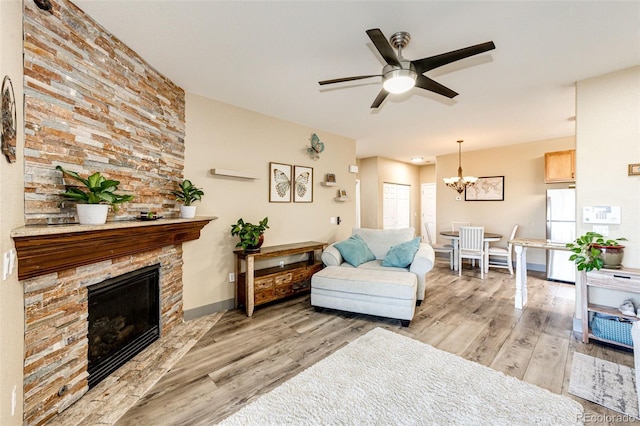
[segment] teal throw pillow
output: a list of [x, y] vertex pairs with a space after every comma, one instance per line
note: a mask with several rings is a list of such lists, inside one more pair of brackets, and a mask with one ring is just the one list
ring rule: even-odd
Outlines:
[[391, 247], [390, 249], [383, 259], [382, 266], [401, 267], [406, 267], [411, 264], [415, 255], [419, 248], [420, 238], [417, 237], [411, 240]]
[[333, 245], [340, 253], [346, 262], [356, 267], [363, 263], [375, 260], [375, 256], [366, 243], [359, 235], [353, 235], [347, 239]]

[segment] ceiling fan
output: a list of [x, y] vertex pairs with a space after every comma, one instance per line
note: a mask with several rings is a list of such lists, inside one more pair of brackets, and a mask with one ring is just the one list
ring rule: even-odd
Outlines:
[[[389, 93], [403, 93], [415, 86], [451, 98], [456, 97], [458, 93], [423, 75], [426, 72], [447, 64], [494, 49], [495, 45], [492, 41], [417, 60], [408, 60], [402, 57], [402, 50], [410, 42], [410, 34], [406, 32], [397, 32], [390, 37], [389, 42], [379, 28], [365, 31], [387, 64], [383, 68], [381, 74], [356, 76], [320, 81], [320, 86], [325, 85], [382, 76], [383, 88], [373, 102], [370, 108], [378, 108], [385, 99]], [[392, 45], [397, 49], [398, 53], [393, 50]]]

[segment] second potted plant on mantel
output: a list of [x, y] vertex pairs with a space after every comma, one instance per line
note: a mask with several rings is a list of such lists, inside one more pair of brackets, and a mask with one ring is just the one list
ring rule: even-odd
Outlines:
[[176, 197], [176, 201], [183, 203], [180, 207], [180, 218], [194, 218], [196, 214], [196, 207], [191, 204], [196, 201], [200, 201], [205, 192], [193, 185], [191, 181], [186, 179], [180, 184], [178, 184], [178, 189], [171, 192]]
[[244, 222], [242, 218], [238, 219], [237, 223], [231, 226], [231, 236], [237, 236], [241, 239], [236, 245], [236, 247], [242, 247], [247, 252], [255, 252], [260, 251], [260, 248], [264, 240], [264, 232], [268, 227], [268, 217], [263, 218], [257, 226], [248, 222]]
[[115, 193], [120, 183], [119, 181], [107, 179], [98, 172], [92, 174], [86, 178], [81, 177], [77, 172], [66, 170], [59, 165], [55, 168], [64, 174], [82, 183], [87, 188], [86, 192], [77, 187], [67, 187], [65, 191], [59, 194], [63, 197], [77, 202], [76, 206], [77, 210], [79, 223], [83, 225], [89, 225], [102, 224], [106, 223], [109, 205], [113, 207], [114, 211], [118, 211], [118, 204], [124, 203], [132, 200], [134, 195], [123, 195]]
[[572, 243], [565, 244], [573, 253], [568, 259], [576, 264], [578, 271], [590, 272], [594, 269], [598, 270], [602, 268], [613, 269], [617, 269], [621, 268], [624, 251], [624, 246], [620, 245], [617, 241], [628, 241], [623, 237], [615, 239], [605, 239], [601, 234], [593, 232], [588, 232], [584, 235], [579, 237]]

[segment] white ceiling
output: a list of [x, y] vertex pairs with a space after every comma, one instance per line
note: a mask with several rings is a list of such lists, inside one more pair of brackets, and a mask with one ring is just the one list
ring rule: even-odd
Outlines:
[[[358, 158], [380, 155], [406, 162], [415, 155], [433, 161], [437, 155], [457, 152], [456, 140], [464, 139], [463, 151], [575, 135], [575, 82], [640, 64], [640, 1], [379, 1], [300, 1], [74, 0], [77, 5], [161, 72], [189, 92], [311, 127], [322, 137], [323, 130], [356, 139]], [[379, 27], [388, 38], [396, 31], [409, 31], [412, 40], [402, 54], [409, 59], [417, 59], [493, 40], [497, 49], [429, 71], [426, 75], [461, 94], [452, 100], [417, 88], [404, 95], [390, 95], [377, 111], [369, 108], [381, 88], [380, 77], [320, 88], [319, 80], [366, 74], [379, 74], [384, 63], [364, 31]]]

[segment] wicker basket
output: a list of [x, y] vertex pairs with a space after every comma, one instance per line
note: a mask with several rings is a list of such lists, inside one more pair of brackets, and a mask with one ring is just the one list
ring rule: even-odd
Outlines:
[[631, 334], [632, 322], [613, 316], [595, 313], [590, 323], [590, 327], [594, 336], [601, 338], [618, 342], [631, 346], [633, 346], [633, 342]]

